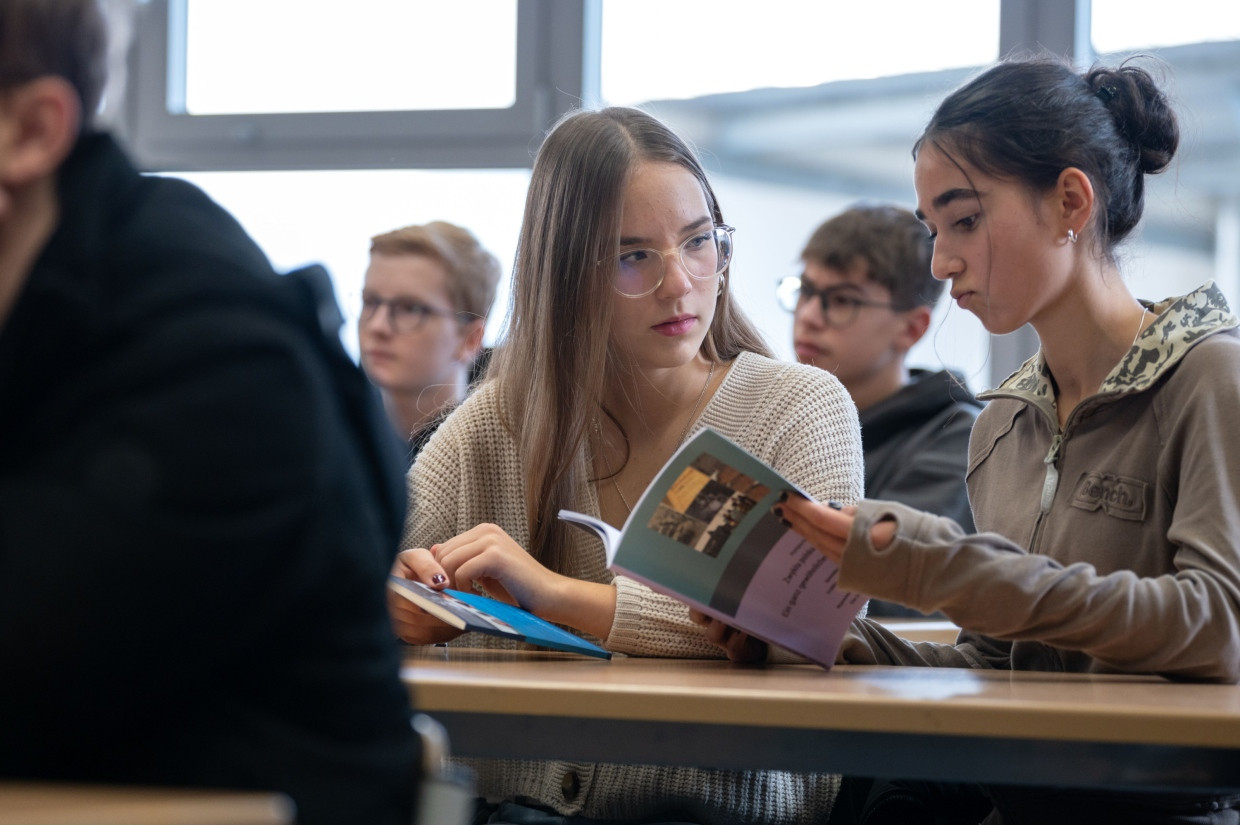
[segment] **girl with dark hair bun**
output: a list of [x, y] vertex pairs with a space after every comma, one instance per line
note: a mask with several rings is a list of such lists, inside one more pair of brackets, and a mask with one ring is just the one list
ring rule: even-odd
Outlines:
[[[941, 611], [963, 629], [955, 645], [911, 645], [867, 620], [858, 620], [840, 652], [843, 662], [1081, 672], [1158, 674], [1174, 680], [1240, 682], [1240, 442], [1233, 430], [1240, 399], [1240, 322], [1210, 282], [1185, 296], [1155, 302], [1135, 300], [1121, 277], [1114, 251], [1141, 220], [1146, 175], [1163, 171], [1173, 159], [1180, 138], [1170, 103], [1148, 72], [1133, 64], [1078, 73], [1058, 59], [1038, 58], [1001, 62], [951, 94], [937, 110], [914, 148], [918, 214], [935, 238], [932, 274], [951, 283], [951, 297], [997, 335], [1031, 324], [1040, 338], [1040, 350], [996, 389], [978, 396], [989, 401], [972, 429], [967, 482], [978, 535], [966, 535], [954, 522], [893, 503], [870, 500], [839, 510], [810, 501], [787, 501], [783, 515], [827, 556], [841, 562], [841, 586], [926, 612]], [[989, 822], [1238, 822], [1237, 797], [1163, 796], [988, 788]], [[920, 822], [917, 815], [904, 810], [899, 821]]]

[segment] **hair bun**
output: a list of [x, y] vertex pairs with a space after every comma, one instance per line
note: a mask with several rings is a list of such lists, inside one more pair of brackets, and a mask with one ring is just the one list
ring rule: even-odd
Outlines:
[[1179, 129], [1170, 102], [1147, 71], [1137, 66], [1126, 63], [1114, 69], [1101, 67], [1090, 70], [1083, 78], [1110, 113], [1120, 134], [1134, 149], [1134, 161], [1141, 173], [1154, 174], [1163, 171], [1173, 159], [1179, 143]]

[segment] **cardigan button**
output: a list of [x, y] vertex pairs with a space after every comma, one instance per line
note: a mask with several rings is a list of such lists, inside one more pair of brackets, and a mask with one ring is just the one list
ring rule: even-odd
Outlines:
[[573, 802], [578, 796], [580, 792], [581, 786], [580, 778], [576, 772], [570, 770], [563, 774], [561, 788], [563, 797], [566, 802]]

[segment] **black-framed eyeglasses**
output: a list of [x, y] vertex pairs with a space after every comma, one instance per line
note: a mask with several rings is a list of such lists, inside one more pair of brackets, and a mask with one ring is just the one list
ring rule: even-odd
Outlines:
[[884, 308], [896, 311], [895, 303], [871, 301], [858, 297], [855, 286], [844, 284], [819, 289], [801, 276], [787, 276], [779, 282], [776, 292], [780, 304], [787, 312], [796, 312], [801, 305], [816, 298], [819, 303], [824, 321], [828, 326], [845, 327], [853, 323], [862, 307]]
[[467, 320], [468, 313], [454, 312], [440, 309], [410, 298], [401, 298], [385, 299], [363, 291], [361, 298], [360, 322], [364, 324], [369, 323], [382, 307], [386, 307], [389, 328], [393, 333], [402, 334], [413, 332], [421, 328], [430, 317], [456, 318], [460, 320]]
[[599, 263], [612, 261], [616, 267], [614, 285], [615, 290], [626, 297], [637, 298], [651, 293], [661, 285], [666, 274], [666, 257], [675, 254], [684, 270], [695, 280], [705, 280], [717, 276], [726, 269], [732, 256], [734, 226], [718, 225], [692, 235], [677, 247], [669, 250], [637, 249], [624, 250], [611, 259], [605, 259]]

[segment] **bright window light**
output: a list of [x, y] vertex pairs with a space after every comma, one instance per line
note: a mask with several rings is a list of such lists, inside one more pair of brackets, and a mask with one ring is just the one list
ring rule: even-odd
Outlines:
[[1149, 0], [1092, 0], [1091, 30], [1093, 47], [1100, 54], [1214, 41], [1240, 40], [1240, 4], [1215, 0], [1177, 0], [1172, 10], [1165, 2]]
[[841, 3], [818, 0], [715, 0], [709, 4], [668, 2], [664, 0], [603, 0], [602, 95], [610, 103], [622, 105], [768, 87], [806, 87], [839, 80], [883, 77], [915, 72], [984, 65], [998, 58], [999, 0], [960, 0], [947, 6], [916, 0], [879, 0], [863, 3]]
[[347, 3], [308, 2], [304, 0], [187, 0], [186, 69], [186, 110], [194, 115], [508, 108], [515, 102], [517, 0], [351, 0]]

